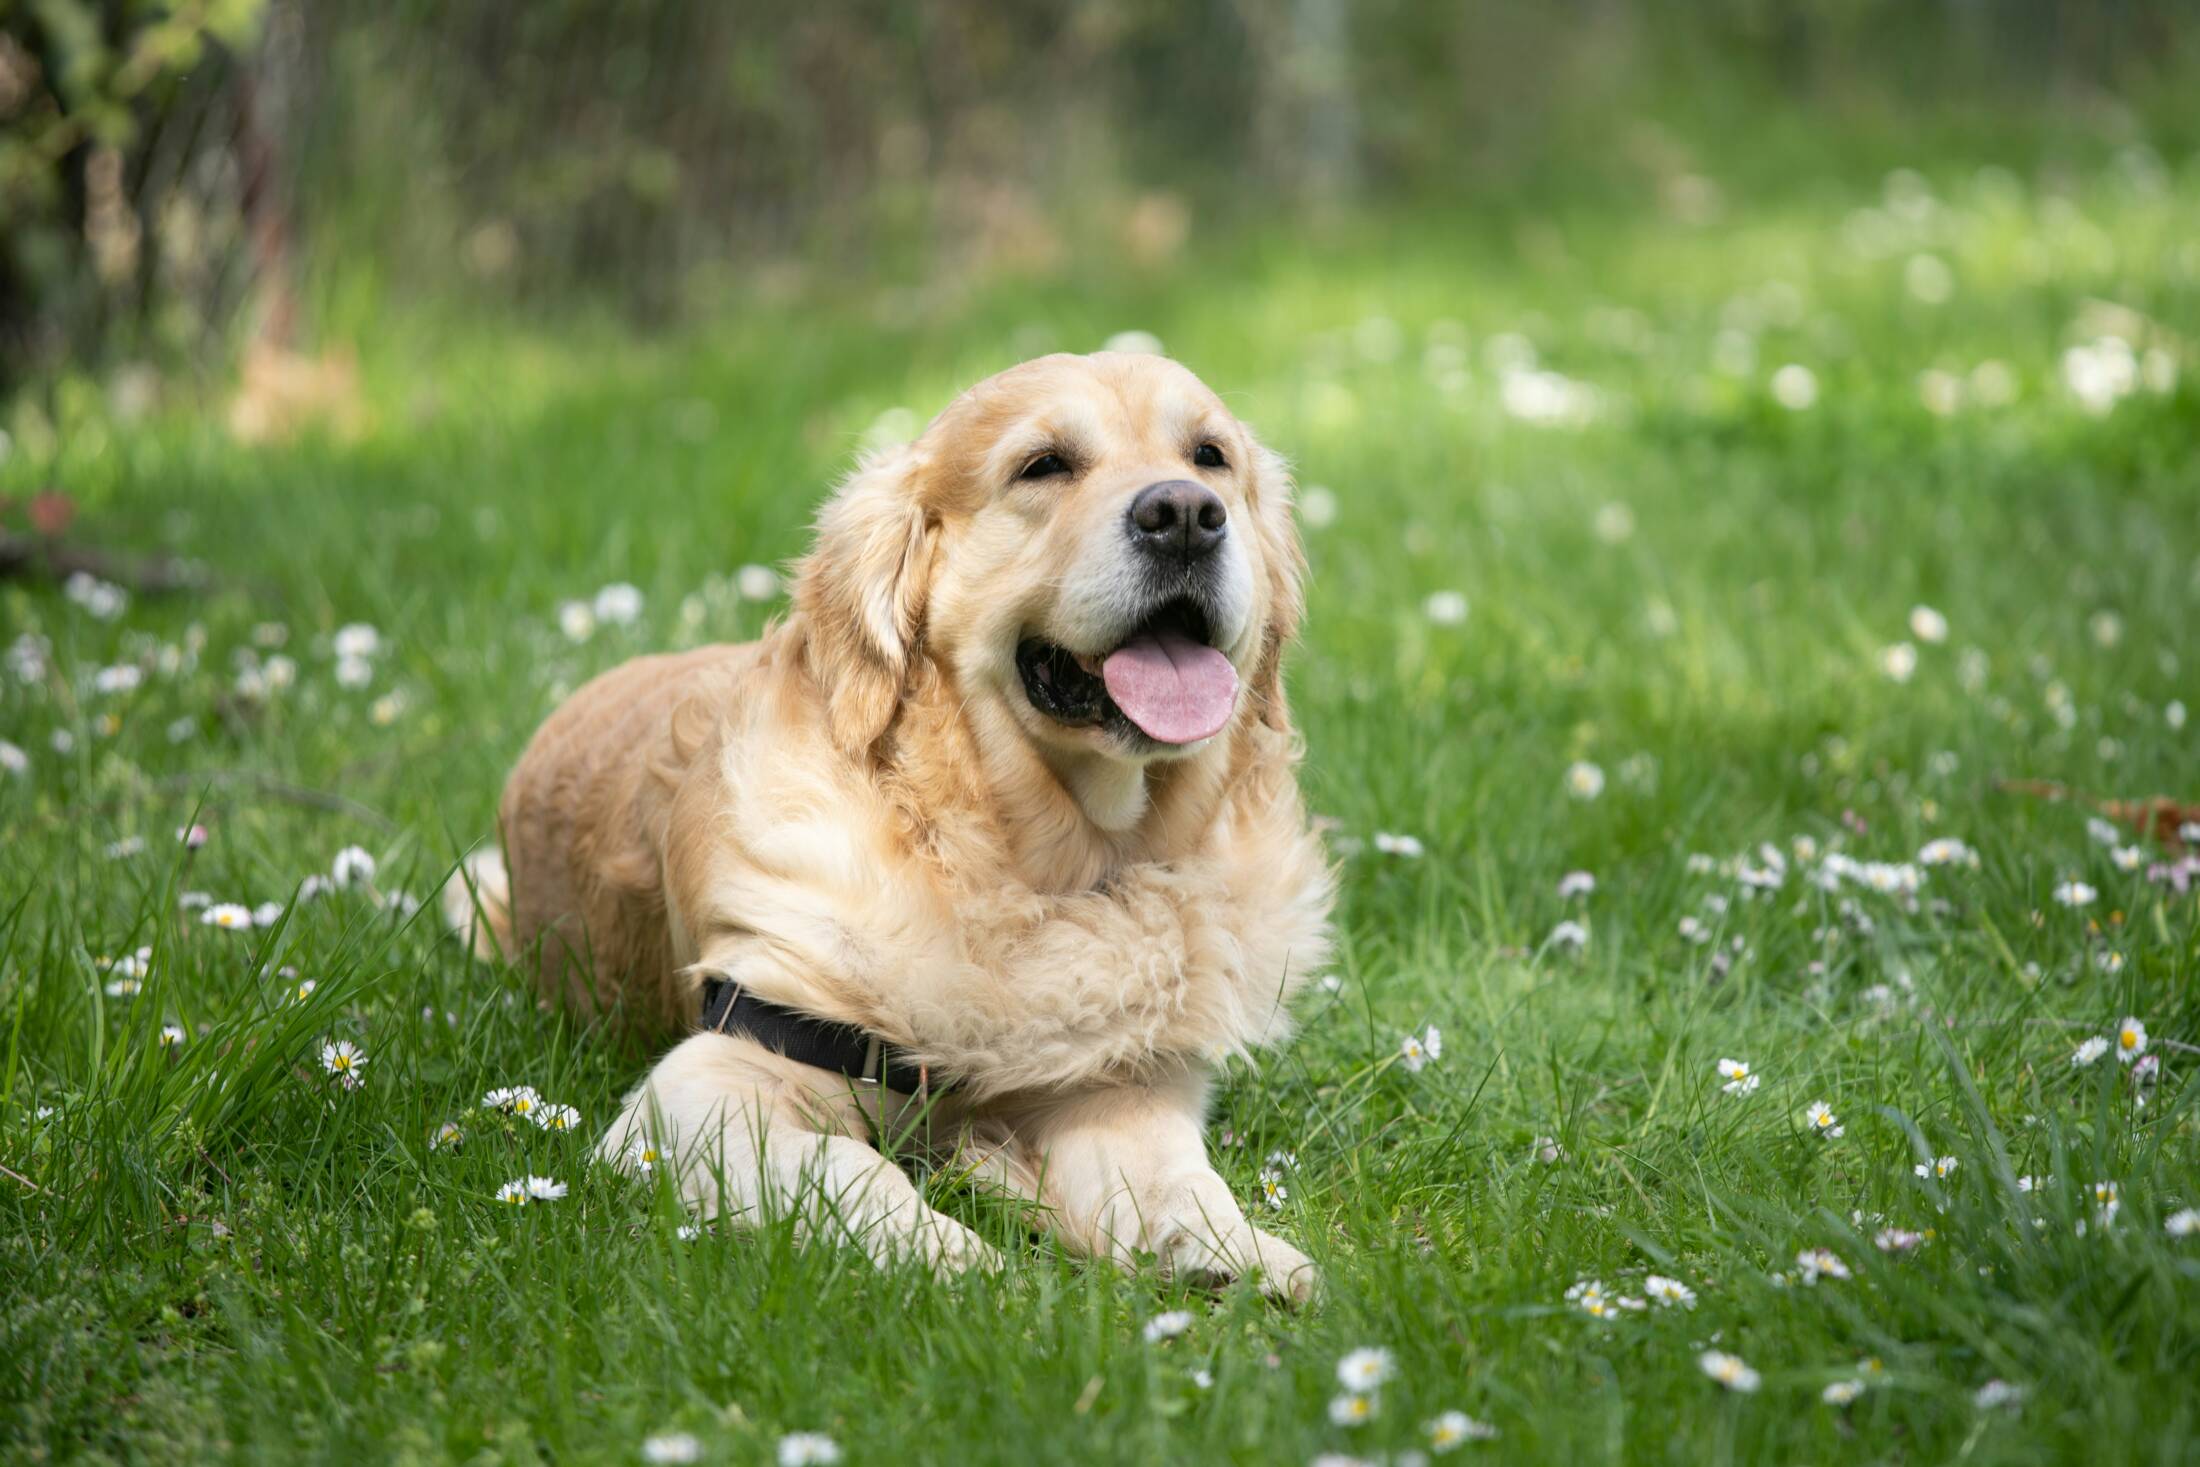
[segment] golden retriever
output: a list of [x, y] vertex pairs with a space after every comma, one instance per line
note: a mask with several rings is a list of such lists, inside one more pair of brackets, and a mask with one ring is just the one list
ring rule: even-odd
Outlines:
[[[520, 758], [500, 805], [504, 860], [479, 854], [446, 887], [445, 911], [482, 954], [525, 959], [551, 998], [680, 1040], [626, 1100], [599, 1153], [621, 1166], [660, 1157], [699, 1212], [734, 1219], [790, 1214], [802, 1232], [954, 1268], [997, 1264], [993, 1248], [932, 1208], [881, 1148], [923, 1108], [934, 1152], [1039, 1205], [1038, 1214], [1071, 1250], [1213, 1280], [1255, 1274], [1270, 1293], [1304, 1300], [1317, 1280], [1303, 1253], [1252, 1226], [1206, 1158], [1202, 1115], [1215, 1062], [1286, 1036], [1292, 992], [1328, 959], [1332, 871], [1302, 811], [1280, 665], [1301, 613], [1301, 562], [1286, 470], [1190, 371], [1158, 355], [1046, 356], [964, 392], [910, 445], [867, 459], [823, 508], [786, 617], [755, 643], [639, 658], [594, 680], [553, 713]], [[945, 1087], [919, 1095], [795, 1061], [742, 1032], [697, 1032], [698, 996], [709, 978], [786, 1009], [861, 1028]]]

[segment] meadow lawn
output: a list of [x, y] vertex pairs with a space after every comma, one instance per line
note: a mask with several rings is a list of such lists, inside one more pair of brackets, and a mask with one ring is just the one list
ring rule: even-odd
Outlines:
[[[88, 542], [202, 559], [210, 590], [106, 605], [97, 587], [2, 586], [0, 919], [0, 1448], [8, 1460], [637, 1460], [774, 1461], [788, 1433], [826, 1434], [851, 1463], [1407, 1460], [1449, 1410], [1495, 1429], [1454, 1461], [2189, 1463], [2200, 1429], [2199, 1169], [2196, 869], [2164, 842], [1999, 783], [2049, 779], [2090, 797], [2200, 794], [2200, 174], [2105, 146], [2060, 169], [1850, 166], [1837, 180], [1680, 183], [1668, 196], [1400, 212], [1200, 243], [1170, 267], [1083, 262], [1048, 280], [762, 296], [661, 332], [343, 296], [322, 308], [360, 346], [364, 424], [250, 448], [179, 402], [131, 420], [83, 383], [58, 392], [60, 419], [8, 407], [0, 494], [64, 487]], [[1327, 1297], [1304, 1314], [1065, 1259], [1008, 1205], [935, 1176], [931, 1199], [1008, 1251], [1003, 1276], [946, 1281], [723, 1226], [689, 1239], [672, 1196], [586, 1160], [643, 1059], [541, 1010], [515, 974], [472, 966], [421, 903], [490, 823], [508, 764], [563, 691], [635, 652], [752, 636], [784, 602], [769, 578], [865, 437], [908, 433], [960, 387], [1022, 357], [1151, 331], [1298, 466], [1311, 612], [1290, 680], [1310, 805], [1329, 822], [1341, 872], [1336, 983], [1306, 989], [1295, 1043], [1224, 1073], [1213, 1114], [1216, 1163], [1275, 1228], [1324, 1266]], [[481, 1106], [486, 1091], [523, 1084], [579, 1113], [569, 1134]], [[1363, 1406], [1340, 1401], [1339, 1361], [1359, 1346], [1392, 1352]], [[499, 1187], [533, 1175], [565, 1184], [558, 1200], [500, 1204]], [[365, 1054], [353, 1089], [323, 1068], [336, 1040]], [[1402, 1043], [1435, 1026], [1442, 1051], [1415, 1069]]]

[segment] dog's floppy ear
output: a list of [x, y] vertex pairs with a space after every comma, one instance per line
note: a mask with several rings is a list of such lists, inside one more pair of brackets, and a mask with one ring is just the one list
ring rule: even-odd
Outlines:
[[1294, 486], [1288, 463], [1277, 453], [1256, 444], [1257, 485], [1254, 520], [1267, 570], [1268, 611], [1266, 627], [1250, 682], [1259, 717], [1275, 730], [1288, 733], [1290, 725], [1282, 683], [1282, 662], [1285, 649], [1296, 638], [1303, 611], [1302, 579], [1306, 563], [1293, 512]]
[[938, 526], [921, 503], [921, 458], [906, 446], [866, 460], [820, 511], [813, 550], [799, 565], [793, 599], [803, 624], [806, 661], [827, 699], [830, 730], [835, 744], [849, 753], [863, 753], [886, 731], [901, 697], [922, 624]]

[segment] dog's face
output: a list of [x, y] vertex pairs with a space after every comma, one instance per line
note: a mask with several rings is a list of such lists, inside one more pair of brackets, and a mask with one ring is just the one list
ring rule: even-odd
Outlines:
[[906, 659], [920, 646], [947, 671], [972, 714], [1007, 722], [1044, 751], [1129, 765], [1198, 756], [1243, 715], [1283, 721], [1276, 661], [1296, 622], [1298, 553], [1290, 521], [1289, 483], [1281, 465], [1192, 373], [1163, 357], [1103, 354], [1044, 358], [1000, 374], [960, 397], [909, 447], [863, 469], [828, 507], [796, 596], [826, 657], [814, 660], [835, 704], [835, 734], [874, 737], [892, 715], [872, 690], [852, 700], [845, 730], [839, 680], [853, 669], [836, 651], [829, 622], [854, 617], [857, 664], [905, 677]]

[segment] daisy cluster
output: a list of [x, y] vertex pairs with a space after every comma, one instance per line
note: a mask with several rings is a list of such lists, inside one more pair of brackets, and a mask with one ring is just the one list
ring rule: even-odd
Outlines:
[[[520, 1085], [494, 1088], [485, 1093], [475, 1113], [525, 1121], [546, 1132], [567, 1133], [579, 1130], [582, 1117], [575, 1106], [546, 1101], [534, 1086]], [[516, 1207], [564, 1199], [568, 1185], [548, 1177], [527, 1175], [502, 1185], [495, 1194], [495, 1201]], [[429, 1141], [432, 1150], [449, 1151], [464, 1145], [469, 1134], [466, 1126], [455, 1120], [442, 1123]]]
[[[57, 779], [77, 778], [79, 750], [117, 740], [126, 729], [153, 728], [167, 745], [193, 744], [212, 726], [277, 721], [286, 706], [318, 727], [337, 728], [360, 716], [376, 727], [393, 725], [407, 708], [407, 693], [382, 676], [391, 643], [371, 622], [350, 622], [315, 640], [315, 654], [291, 655], [292, 628], [265, 620], [242, 630], [223, 654], [205, 624], [192, 623], [168, 641], [127, 625], [133, 602], [126, 590], [79, 572], [66, 582], [64, 602], [89, 623], [17, 631], [0, 661], [13, 685], [0, 684], [22, 704], [10, 721], [22, 729], [45, 725], [32, 741], [0, 740], [0, 775], [35, 778], [41, 744], [57, 757], [44, 767]], [[91, 650], [73, 662], [55, 656], [55, 641]], [[370, 691], [381, 680], [385, 690], [363, 704], [352, 696]]]
[[[403, 892], [384, 894], [372, 886], [378, 862], [364, 847], [349, 846], [337, 852], [327, 871], [310, 873], [297, 885], [295, 902], [265, 901], [252, 906], [240, 901], [218, 901], [205, 890], [184, 890], [177, 895], [177, 912], [189, 925], [235, 934], [274, 928], [296, 909], [296, 904], [346, 890], [363, 890], [384, 907], [408, 916], [417, 904]], [[154, 968], [157, 947], [149, 942], [119, 955], [99, 955], [93, 959], [106, 998], [131, 1002], [144, 994]], [[315, 1056], [319, 1069], [344, 1091], [362, 1088], [367, 1055], [352, 1039], [323, 1040]], [[315, 979], [302, 978], [294, 966], [270, 964], [261, 972], [282, 982], [281, 1003], [304, 1003], [319, 987]], [[176, 829], [173, 839], [188, 866], [215, 839], [212, 829], [202, 822]], [[105, 852], [110, 861], [127, 861], [146, 855], [150, 844], [140, 835], [112, 841]], [[161, 1031], [161, 1047], [175, 1051], [188, 1036], [182, 1026], [170, 1024]]]
[[484, 1094], [479, 1110], [508, 1115], [531, 1121], [542, 1130], [562, 1133], [576, 1130], [580, 1122], [579, 1111], [572, 1105], [546, 1102], [533, 1086], [496, 1087]]

